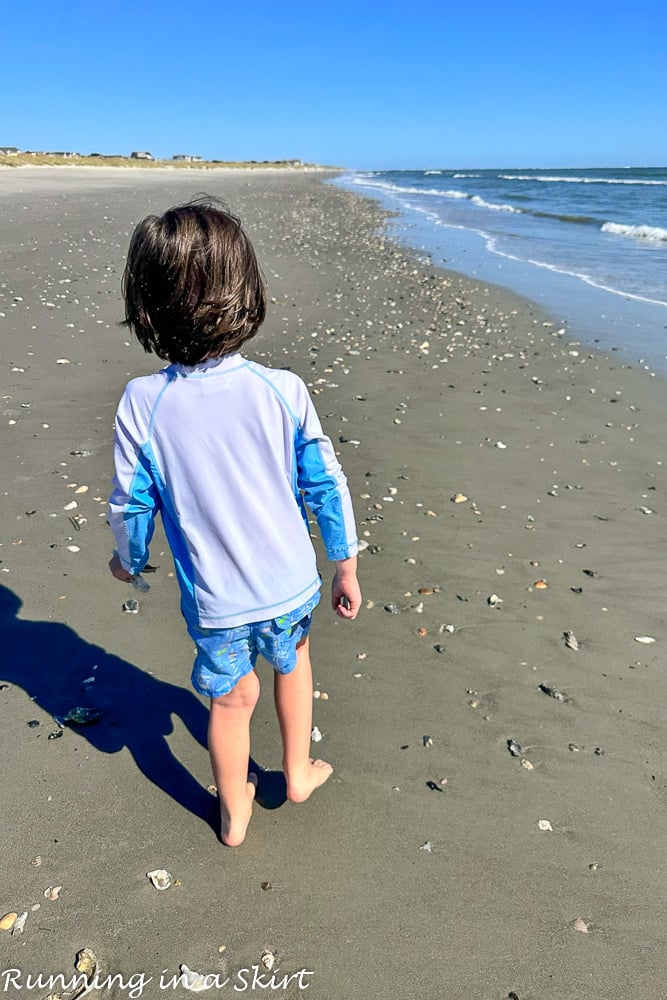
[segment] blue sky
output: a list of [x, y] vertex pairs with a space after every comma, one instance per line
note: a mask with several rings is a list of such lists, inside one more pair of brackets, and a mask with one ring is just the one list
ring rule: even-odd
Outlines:
[[667, 74], [665, 70], [667, 4], [662, 0], [612, 4], [611, 0], [508, 1], [342, 2], [271, 0], [111, 0], [104, 4], [86, 0], [8, 0], [3, 9], [2, 75], [6, 90], [0, 114], [0, 144], [27, 148], [128, 153], [143, 148], [160, 157], [186, 152], [219, 159], [271, 159], [290, 158], [362, 168], [638, 165], [667, 164]]

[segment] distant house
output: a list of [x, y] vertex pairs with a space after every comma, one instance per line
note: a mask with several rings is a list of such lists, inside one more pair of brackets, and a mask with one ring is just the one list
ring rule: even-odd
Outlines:
[[0, 147], [0, 155], [16, 155], [19, 153], [19, 149], [16, 147], [8, 147], [10, 146], [4, 147]]
[[131, 158], [141, 160], [154, 161], [154, 156], [150, 152], [144, 151], [133, 151], [131, 154]]
[[80, 156], [80, 154], [76, 152], [68, 151], [51, 151], [44, 155], [61, 157], [62, 158], [70, 158]]
[[203, 157], [189, 154], [177, 154], [172, 157], [173, 161], [188, 162], [203, 162]]

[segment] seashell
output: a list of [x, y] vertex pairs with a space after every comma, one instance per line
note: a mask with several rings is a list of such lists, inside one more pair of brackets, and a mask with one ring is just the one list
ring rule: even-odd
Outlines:
[[599, 574], [597, 573], [599, 572], [589, 569], [583, 569], [582, 572], [586, 575], [591, 578], [597, 578]]
[[321, 697], [321, 692], [318, 690], [314, 690], [313, 693], [313, 698], [317, 700], [318, 699]]
[[59, 899], [59, 895], [63, 887], [62, 885], [57, 885], [48, 887], [44, 892], [44, 896], [47, 900], [54, 901]]
[[523, 768], [530, 771], [534, 770], [534, 766], [527, 758], [522, 758], [520, 763]]
[[577, 918], [574, 922], [573, 926], [575, 930], [582, 933], [589, 934], [589, 925], [581, 918]]
[[157, 869], [146, 873], [147, 877], [155, 888], [160, 891], [163, 891], [171, 887], [174, 881], [171, 873], [163, 869]]
[[436, 652], [440, 654], [444, 654], [446, 650], [445, 646], [441, 644], [437, 644], [433, 647]]
[[95, 954], [90, 948], [84, 948], [77, 953], [75, 963], [75, 967], [77, 971], [87, 976], [93, 975], [96, 971], [98, 962]]
[[72, 544], [67, 546], [66, 549], [69, 552], [75, 553], [80, 551], [80, 547]]
[[422, 587], [418, 589], [418, 593], [421, 595], [431, 595], [434, 593], [433, 589], [426, 587]]
[[179, 970], [181, 974], [178, 981], [179, 985], [183, 985], [186, 990], [194, 992], [201, 992], [210, 989], [211, 985], [207, 976], [192, 970], [184, 963], [179, 965]]
[[321, 692], [321, 700], [326, 701], [329, 699], [329, 696], [327, 692]]
[[542, 831], [546, 831], [553, 832], [553, 828], [551, 824], [548, 820], [538, 820], [538, 828]]
[[78, 506], [78, 502], [73, 500], [64, 505], [63, 509], [66, 511], [72, 510], [76, 509]]
[[492, 607], [497, 607], [504, 602], [502, 600], [497, 594], [491, 594], [487, 599], [487, 604]]
[[500, 441], [496, 442], [495, 447], [499, 449], [504, 450], [508, 447], [507, 446], [504, 442]]
[[647, 515], [654, 513], [652, 509], [642, 505], [638, 508], [642, 514]]
[[457, 504], [466, 502], [469, 498], [467, 496], [461, 493], [457, 493], [451, 497], [451, 502]]
[[322, 739], [322, 734], [317, 726], [313, 726], [311, 733], [311, 738], [312, 742], [319, 743]]
[[561, 702], [566, 702], [570, 701], [569, 697], [563, 692], [544, 683], [538, 684], [538, 689], [550, 697]]
[[425, 785], [431, 790], [439, 792], [443, 792], [443, 787], [439, 784], [432, 780], [428, 780]]
[[653, 637], [649, 636], [636, 636], [634, 641], [644, 644], [652, 644], [657, 640]]
[[58, 358], [60, 359], [56, 359], [56, 364], [62, 365], [69, 364], [71, 363], [69, 359], [63, 358]]
[[74, 707], [67, 712], [63, 718], [63, 721], [71, 725], [87, 725], [98, 721], [102, 716], [102, 712], [96, 708]]
[[260, 888], [264, 891], [271, 891], [273, 888], [273, 884], [269, 881], [264, 881], [260, 883]]
[[541, 590], [548, 589], [549, 585], [545, 579], [542, 579], [535, 581], [533, 585], [535, 589]]
[[417, 634], [422, 637], [428, 634], [427, 629], [421, 627], [417, 630]]
[[575, 651], [579, 649], [579, 644], [577, 639], [572, 631], [568, 630], [563, 633], [565, 645], [569, 648]]
[[32, 866], [37, 867], [41, 866], [42, 862], [42, 857], [38, 855], [31, 860], [31, 864]]
[[418, 849], [427, 853], [432, 853], [433, 844], [429, 841], [424, 842]]
[[19, 915], [15, 912], [9, 912], [0, 918], [0, 930], [4, 930], [8, 931], [13, 928]]
[[512, 739], [507, 739], [507, 748], [511, 755], [515, 757], [520, 756], [523, 752], [523, 748], [516, 740]]
[[86, 485], [82, 485], [75, 489], [75, 494], [83, 494], [88, 492], [90, 488]]
[[433, 744], [433, 740], [430, 736], [426, 735], [422, 737], [422, 742], [424, 747], [428, 748], [433, 747], [434, 743]]
[[276, 955], [270, 949], [265, 949], [260, 956], [260, 960], [263, 966], [269, 971], [271, 971], [275, 965], [276, 961]]
[[23, 933], [28, 916], [28, 911], [23, 911], [15, 920], [11, 929], [12, 936], [18, 936]]
[[133, 614], [137, 614], [139, 610], [139, 605], [137, 599], [129, 599], [122, 604], [122, 610], [127, 613]]

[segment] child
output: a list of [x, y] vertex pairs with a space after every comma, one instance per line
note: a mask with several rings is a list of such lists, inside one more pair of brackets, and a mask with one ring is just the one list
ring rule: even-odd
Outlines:
[[156, 513], [161, 513], [181, 592], [181, 609], [197, 652], [191, 681], [198, 692], [210, 697], [209, 750], [220, 801], [222, 842], [230, 846], [242, 844], [251, 815], [256, 778], [248, 774], [250, 721], [261, 687], [254, 669], [259, 654], [274, 666], [274, 700], [281, 730], [287, 797], [301, 803], [333, 773], [330, 763], [311, 759], [312, 681], [307, 637], [321, 584], [310, 539], [304, 499], [316, 517], [328, 557], [337, 564], [332, 585], [332, 608], [341, 618], [355, 619], [362, 600], [356, 573], [357, 536], [346, 480], [301, 379], [289, 371], [270, 369], [245, 359], [238, 350], [258, 330], [266, 313], [266, 291], [253, 249], [238, 219], [206, 197], [142, 221], [132, 236], [123, 282], [127, 324], [145, 349], [171, 362], [164, 370], [129, 382], [116, 414], [114, 488], [110, 500], [110, 523], [118, 546], [109, 568], [116, 579], [128, 582], [146, 566]]

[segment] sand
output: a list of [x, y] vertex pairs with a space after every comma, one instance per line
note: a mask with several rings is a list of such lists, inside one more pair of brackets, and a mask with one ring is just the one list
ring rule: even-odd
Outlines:
[[[86, 946], [98, 955], [102, 996], [161, 997], [181, 964], [217, 977], [208, 995], [253, 994], [355, 1000], [439, 998], [553, 1000], [663, 997], [667, 876], [663, 840], [667, 798], [664, 720], [664, 383], [590, 349], [527, 301], [427, 265], [383, 238], [381, 209], [308, 175], [96, 173], [94, 178], [70, 169], [0, 174], [2, 385], [2, 622], [0, 778], [4, 813], [0, 913], [29, 911], [22, 936], [0, 931], [0, 989], [6, 996], [47, 996], [26, 977], [72, 973], [75, 954]], [[190, 689], [191, 648], [178, 611], [177, 588], [161, 531], [153, 541], [151, 593], [132, 596], [106, 572], [112, 539], [105, 523], [115, 405], [128, 377], [157, 367], [123, 330], [119, 280], [134, 222], [202, 190], [224, 197], [240, 213], [261, 257], [272, 299], [269, 319], [246, 353], [264, 363], [291, 367], [305, 378], [348, 475], [365, 549], [359, 562], [366, 607], [355, 624], [341, 622], [321, 602], [312, 635], [317, 699], [313, 717], [324, 737], [315, 749], [337, 769], [327, 785], [303, 806], [257, 807], [244, 847], [224, 850], [213, 836], [205, 704]], [[267, 769], [280, 764], [279, 741], [265, 666], [263, 695], [253, 723], [253, 757]], [[53, 719], [78, 703], [102, 709], [101, 721], [61, 732]], [[170, 870], [177, 883], [159, 893], [145, 876], [156, 867]], [[267, 948], [277, 956], [272, 980], [259, 958]], [[127, 596], [140, 598], [137, 616], [121, 611]], [[59, 884], [60, 899], [47, 900], [43, 891]], [[578, 638], [577, 651], [564, 645], [567, 630]]]

